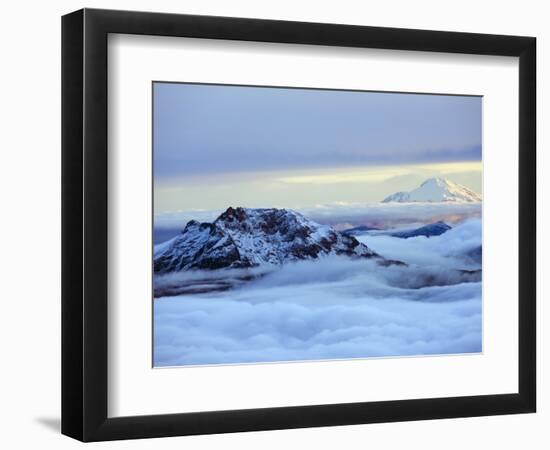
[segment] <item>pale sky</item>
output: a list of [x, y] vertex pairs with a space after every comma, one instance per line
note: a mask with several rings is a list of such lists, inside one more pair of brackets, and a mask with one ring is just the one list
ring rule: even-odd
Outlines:
[[304, 208], [335, 202], [375, 202], [396, 191], [413, 189], [430, 176], [443, 176], [481, 193], [481, 98], [477, 97], [246, 87], [186, 84], [154, 83], [154, 181], [155, 213], [208, 209], [223, 209], [230, 206]]

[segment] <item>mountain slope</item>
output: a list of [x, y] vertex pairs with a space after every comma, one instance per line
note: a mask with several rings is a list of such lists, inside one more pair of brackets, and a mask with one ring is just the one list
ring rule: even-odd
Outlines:
[[458, 203], [478, 202], [482, 201], [481, 196], [470, 189], [464, 186], [444, 178], [437, 177], [428, 179], [421, 184], [418, 188], [408, 192], [398, 192], [386, 197], [383, 201], [384, 203], [395, 202], [460, 202]]
[[379, 231], [379, 228], [367, 226], [368, 225], [360, 225], [355, 227], [343, 230], [342, 233], [349, 236], [354, 236], [363, 234], [369, 231]]
[[420, 236], [430, 237], [431, 236], [438, 236], [446, 232], [452, 228], [441, 220], [437, 222], [420, 227], [413, 230], [409, 230], [392, 233], [391, 236], [406, 239], [413, 237]]
[[190, 221], [179, 235], [172, 239], [155, 247], [154, 256], [154, 273], [163, 273], [193, 269], [210, 269], [251, 267], [263, 265], [280, 265], [288, 262], [311, 259], [332, 255], [343, 255], [351, 257], [370, 258], [374, 257], [386, 261], [352, 236], [347, 236], [334, 230], [328, 226], [318, 224], [293, 211], [282, 209], [264, 209], [234, 208], [230, 207], [212, 223], [200, 223], [196, 221]]

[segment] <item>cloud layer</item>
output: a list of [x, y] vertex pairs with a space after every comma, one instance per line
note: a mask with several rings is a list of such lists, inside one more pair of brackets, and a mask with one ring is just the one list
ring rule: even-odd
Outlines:
[[346, 91], [336, 90], [294, 89], [237, 86], [154, 83], [154, 114], [155, 176], [159, 178], [215, 173], [220, 175], [265, 170], [325, 167], [330, 168], [362, 165], [442, 162], [479, 160], [481, 156], [481, 97]]
[[[371, 246], [379, 251], [391, 249], [390, 240], [403, 247], [397, 250], [412, 262], [408, 267], [382, 267], [371, 261], [354, 261], [344, 258], [332, 258], [313, 263], [305, 262], [286, 266], [233, 290], [207, 294], [159, 298], [154, 300], [154, 361], [156, 366], [166, 366], [354, 358], [480, 352], [481, 348], [481, 282], [415, 288], [414, 280], [420, 277], [448, 277], [452, 269], [462, 264], [461, 259], [455, 255], [471, 244], [481, 244], [479, 223], [469, 222], [437, 238], [420, 237], [406, 240], [388, 237], [375, 237]], [[422, 252], [426, 255], [427, 261], [415, 256]]]
[[370, 234], [356, 237], [358, 240], [369, 245], [372, 249], [390, 259], [398, 259], [411, 264], [416, 264], [425, 268], [430, 267], [473, 269], [479, 269], [478, 265], [472, 265], [471, 258], [467, 258], [467, 253], [481, 245], [482, 224], [480, 219], [469, 219], [458, 225], [441, 235], [428, 238], [421, 236], [405, 239], [397, 239], [393, 237], [375, 232]]
[[[426, 224], [439, 220], [443, 220], [450, 224], [461, 222], [469, 218], [480, 218], [482, 210], [481, 203], [418, 203], [414, 204], [386, 203], [339, 203], [320, 204], [313, 208], [297, 208], [296, 210], [311, 219], [317, 222], [334, 226], [338, 228], [355, 226], [364, 224], [385, 228]], [[197, 220], [201, 222], [211, 222], [223, 212], [223, 210], [189, 210], [156, 215], [154, 220], [155, 232], [155, 243], [159, 243], [172, 237], [184, 228], [186, 223], [190, 220]], [[236, 204], [230, 206], [243, 206]]]

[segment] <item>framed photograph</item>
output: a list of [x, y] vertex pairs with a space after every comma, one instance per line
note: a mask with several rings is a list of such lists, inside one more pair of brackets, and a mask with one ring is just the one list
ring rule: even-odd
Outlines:
[[93, 441], [536, 412], [536, 104], [536, 39], [525, 37], [233, 18], [83, 9], [62, 19], [62, 260], [62, 433], [83, 441]]

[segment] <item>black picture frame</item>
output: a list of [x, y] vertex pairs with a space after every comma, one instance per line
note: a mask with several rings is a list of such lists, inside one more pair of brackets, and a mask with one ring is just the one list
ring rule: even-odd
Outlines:
[[[356, 424], [535, 412], [536, 406], [536, 58], [536, 38], [528, 37], [448, 32], [235, 18], [84, 9], [62, 17], [62, 433], [83, 441], [92, 441]], [[473, 396], [271, 408], [109, 418], [107, 414], [108, 387], [107, 328], [107, 193], [107, 37], [110, 33], [219, 39], [333, 46], [512, 56], [519, 57], [519, 293], [519, 384], [517, 393]]]

